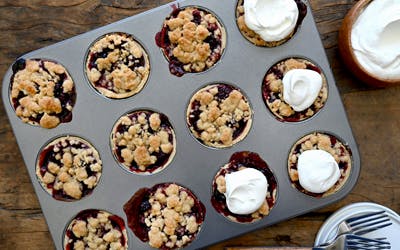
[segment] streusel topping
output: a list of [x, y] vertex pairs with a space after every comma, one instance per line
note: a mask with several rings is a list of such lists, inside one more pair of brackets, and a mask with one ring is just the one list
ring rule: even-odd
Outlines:
[[196, 138], [206, 145], [217, 147], [226, 147], [231, 146], [244, 138], [247, 134], [251, 126], [251, 120], [252, 112], [249, 104], [245, 96], [237, 89], [232, 86], [225, 84], [215, 84], [206, 87], [198, 91], [191, 99], [187, 112], [187, 122], [191, 131]]
[[[292, 148], [289, 155], [288, 160], [288, 173], [293, 186], [302, 192], [312, 196], [319, 197], [324, 197], [332, 194], [338, 191], [344, 184], [348, 178], [350, 174], [352, 166], [352, 162], [351, 153], [348, 147], [335, 137], [336, 136], [322, 133], [316, 132], [305, 136], [298, 141]], [[299, 182], [299, 178], [297, 168], [297, 163], [299, 155], [303, 152], [307, 150], [311, 150], [313, 149], [324, 150], [332, 155], [335, 159], [339, 166], [340, 171], [341, 175], [339, 179], [333, 187], [324, 193], [320, 194], [310, 192], [306, 190], [301, 186]]]
[[61, 65], [53, 61], [38, 59], [19, 59], [13, 66], [14, 73], [11, 79], [10, 92], [10, 98], [17, 116], [21, 118], [23, 122], [41, 126], [48, 129], [56, 127], [61, 123], [71, 121], [72, 117], [72, 111], [76, 98], [76, 94], [73, 81], [65, 68]]
[[66, 231], [64, 241], [64, 249], [67, 250], [103, 249], [120, 250], [124, 250], [128, 248], [128, 240], [125, 225], [123, 219], [117, 216], [104, 211], [92, 209], [81, 211], [71, 222]]
[[[129, 225], [137, 236], [143, 241], [148, 241], [150, 245], [155, 248], [168, 249], [182, 248], [192, 242], [200, 230], [205, 214], [205, 207], [194, 195], [190, 190], [174, 183], [159, 184], [150, 189], [148, 189], [141, 195], [135, 195], [124, 207], [124, 211], [127, 213]], [[138, 216], [133, 215], [132, 212], [137, 213], [139, 212]]]
[[205, 10], [193, 7], [187, 7], [187, 8], [175, 10], [165, 21], [162, 31], [158, 33], [156, 38], [158, 46], [162, 48], [170, 63], [170, 67], [171, 73], [180, 76], [185, 72], [201, 72], [213, 66], [219, 59], [225, 47], [225, 32], [221, 25], [215, 16]]
[[45, 190], [58, 200], [78, 200], [91, 193], [96, 186], [101, 176], [102, 170], [102, 162], [96, 149], [89, 143], [81, 138], [70, 136], [61, 137], [48, 144], [40, 153], [36, 168], [36, 174]]
[[151, 111], [136, 111], [120, 118], [115, 125], [111, 137], [111, 142], [113, 146], [113, 151], [119, 161], [127, 168], [132, 171], [139, 173], [153, 173], [161, 170], [169, 164], [175, 153], [175, 135], [172, 127], [165, 115]]
[[105, 36], [96, 42], [90, 49], [86, 64], [86, 70], [89, 81], [99, 92], [108, 97], [113, 98], [123, 98], [131, 96], [137, 93], [142, 89], [148, 78], [150, 71], [150, 66], [147, 54], [141, 45], [129, 35], [124, 33], [113, 33]]
[[[322, 109], [326, 102], [328, 97], [328, 88], [325, 76], [319, 68], [309, 61], [301, 58], [289, 58], [278, 63], [269, 69], [263, 81], [262, 88], [262, 92], [265, 103], [270, 110], [276, 117], [278, 120], [292, 122], [301, 121], [309, 118], [316, 114], [320, 110]], [[283, 85], [282, 80], [285, 74], [293, 69], [307, 69], [315, 71], [322, 76], [322, 86], [317, 98], [311, 106], [303, 111], [299, 112], [294, 111], [292, 107], [284, 101], [283, 94]]]

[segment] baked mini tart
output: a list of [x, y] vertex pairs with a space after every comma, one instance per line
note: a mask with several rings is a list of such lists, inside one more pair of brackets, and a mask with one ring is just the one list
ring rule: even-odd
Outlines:
[[292, 33], [285, 38], [279, 41], [268, 42], [262, 39], [261, 36], [249, 28], [247, 26], [244, 19], [245, 14], [243, 5], [245, 0], [238, 0], [236, 8], [236, 21], [239, 29], [242, 35], [249, 41], [254, 44], [258, 46], [267, 47], [275, 47], [280, 45], [286, 42], [291, 39], [296, 32], [300, 26], [307, 13], [307, 7], [302, 0], [293, 0], [296, 2], [299, 12], [298, 20], [297, 21], [296, 26]]
[[88, 209], [80, 212], [72, 219], [66, 229], [64, 237], [64, 250], [104, 249], [123, 250], [128, 249], [128, 239], [125, 224], [123, 219], [106, 211], [95, 209]]
[[[350, 175], [352, 168], [352, 155], [350, 150], [347, 145], [342, 142], [335, 136], [330, 134], [319, 132], [314, 132], [303, 137], [294, 144], [289, 153], [288, 160], [288, 172], [291, 183], [292, 186], [305, 194], [315, 197], [326, 197], [339, 191], [344, 186]], [[314, 193], [306, 190], [300, 185], [297, 167], [298, 158], [302, 152], [307, 150], [323, 150], [331, 154], [335, 159], [338, 164], [341, 174], [339, 179], [332, 188], [323, 193]]]
[[88, 142], [81, 138], [73, 136], [63, 136], [52, 141], [44, 147], [39, 154], [36, 165], [36, 174], [40, 183], [46, 191], [56, 199], [64, 201], [72, 201], [79, 200], [92, 193], [99, 181], [102, 173], [102, 162], [96, 149]]
[[[216, 211], [233, 222], [244, 223], [251, 223], [260, 220], [269, 214], [276, 202], [277, 192], [277, 182], [273, 173], [265, 161], [256, 153], [247, 151], [237, 152], [232, 155], [228, 163], [221, 168], [214, 177], [212, 184], [212, 193], [211, 202]], [[268, 182], [268, 191], [263, 204], [256, 212], [246, 215], [235, 214], [230, 211], [226, 203], [226, 198], [224, 194], [226, 192], [225, 175], [234, 172], [245, 169], [246, 168], [253, 168], [263, 173]]]
[[190, 100], [187, 110], [187, 125], [195, 138], [205, 145], [218, 148], [224, 148], [232, 146], [245, 138], [251, 128], [252, 120], [252, 110], [246, 96], [243, 95], [239, 89], [231, 85], [223, 83], [216, 83], [204, 87], [195, 93]]
[[118, 99], [129, 97], [141, 91], [148, 79], [150, 72], [150, 65], [148, 56], [144, 48], [129, 34], [119, 32], [108, 34], [98, 40], [90, 47], [86, 61], [86, 72], [89, 82], [95, 89], [106, 97]]
[[127, 217], [128, 225], [134, 233], [141, 241], [149, 243], [151, 247], [162, 249], [170, 249], [183, 248], [192, 242], [196, 237], [200, 230], [205, 217], [206, 212], [205, 207], [190, 190], [175, 183], [162, 183], [149, 188], [143, 188], [137, 191], [123, 207]]
[[226, 46], [226, 33], [224, 28], [216, 16], [209, 11], [199, 7], [188, 6], [174, 9], [164, 22], [161, 31], [156, 34], [156, 44], [162, 49], [163, 53], [169, 62], [169, 68], [171, 73], [177, 76], [181, 76], [185, 73], [194, 72], [201, 72], [210, 68], [219, 61]]
[[129, 171], [141, 174], [147, 174], [159, 172], [167, 166], [172, 160], [176, 151], [176, 140], [173, 128], [168, 119], [164, 114], [149, 110], [137, 110], [122, 116], [114, 125], [110, 138], [112, 150], [115, 157], [122, 166]]
[[10, 101], [14, 109], [16, 114], [23, 122], [49, 129], [57, 127], [61, 123], [66, 123], [72, 121], [72, 110], [76, 100], [76, 93], [74, 83], [67, 70], [60, 64], [54, 61], [43, 59], [26, 59], [21, 58], [14, 63], [12, 67], [13, 73], [10, 83]]
[[[271, 67], [267, 72], [263, 80], [262, 87], [262, 96], [267, 107], [271, 112], [279, 121], [288, 122], [299, 122], [310, 118], [323, 108], [328, 98], [328, 87], [325, 75], [320, 68], [308, 60], [301, 58], [289, 58], [281, 61]], [[296, 112], [289, 104], [284, 101], [283, 96], [283, 86], [282, 79], [287, 72], [294, 69], [306, 69], [315, 71], [321, 75], [322, 79], [322, 86], [317, 98], [310, 107], [300, 112]]]

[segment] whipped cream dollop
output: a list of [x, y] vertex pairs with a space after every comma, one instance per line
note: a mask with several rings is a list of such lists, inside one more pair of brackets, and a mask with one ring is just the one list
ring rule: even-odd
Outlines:
[[299, 156], [297, 165], [299, 180], [301, 186], [308, 191], [315, 193], [321, 193], [325, 192], [331, 188], [339, 179], [341, 175], [339, 167], [333, 156], [329, 153], [323, 150], [306, 150]]
[[293, 0], [244, 0], [244, 16], [245, 24], [252, 30], [261, 36], [264, 41], [270, 42], [279, 41], [285, 38], [291, 34], [295, 28], [299, 15], [299, 11], [296, 2]]
[[258, 210], [262, 205], [266, 198], [268, 186], [267, 180], [263, 173], [253, 168], [248, 168], [238, 171], [225, 175], [226, 187], [226, 191], [225, 195], [228, 208], [232, 213], [241, 215], [246, 214], [250, 214]]
[[383, 79], [400, 79], [400, 0], [380, 0], [378, 1], [371, 1], [355, 22], [351, 34], [351, 42], [356, 58], [363, 68], [376, 77]]
[[300, 112], [306, 109], [312, 105], [318, 96], [322, 86], [322, 76], [317, 72], [312, 70], [304, 69], [294, 69], [288, 71], [284, 76], [282, 81], [283, 83], [283, 97], [284, 101], [292, 107], [294, 111]]

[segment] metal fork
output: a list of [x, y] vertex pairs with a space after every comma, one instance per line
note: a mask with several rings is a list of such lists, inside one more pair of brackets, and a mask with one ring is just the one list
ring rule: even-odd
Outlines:
[[335, 241], [327, 245], [322, 245], [312, 248], [312, 250], [376, 250], [391, 249], [390, 242], [386, 241], [367, 238], [351, 234], [342, 234], [336, 238]]
[[349, 233], [357, 235], [361, 235], [383, 228], [392, 225], [389, 216], [383, 211], [374, 212], [354, 217], [349, 218], [341, 222], [338, 226], [337, 236], [345, 233]]

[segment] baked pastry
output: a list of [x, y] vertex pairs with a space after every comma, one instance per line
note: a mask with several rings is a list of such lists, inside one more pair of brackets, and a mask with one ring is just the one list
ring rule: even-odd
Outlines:
[[195, 138], [205, 145], [220, 148], [230, 147], [245, 138], [251, 128], [252, 120], [252, 111], [249, 102], [239, 89], [231, 85], [220, 83], [209, 85], [199, 90], [192, 96], [187, 109], [187, 123], [191, 131]]
[[96, 149], [88, 142], [81, 138], [73, 136], [64, 136], [54, 140], [45, 146], [40, 153], [36, 165], [36, 174], [40, 183], [47, 192], [52, 195], [55, 199], [65, 201], [72, 201], [79, 200], [92, 193], [100, 179], [102, 172], [102, 162]]
[[129, 97], [141, 91], [148, 79], [150, 72], [150, 65], [148, 56], [144, 48], [129, 34], [118, 32], [120, 33], [110, 33], [101, 38], [92, 45], [89, 50], [86, 61], [86, 73], [89, 81], [95, 89], [106, 97], [119, 99]]
[[[265, 103], [268, 108], [275, 116], [278, 120], [286, 122], [296, 122], [305, 120], [313, 116], [324, 107], [328, 97], [328, 87], [325, 75], [323, 74], [322, 70], [313, 63], [305, 59], [299, 58], [289, 58], [277, 63], [268, 70], [264, 78], [262, 85], [262, 95]], [[300, 89], [300, 94], [297, 94], [301, 100], [311, 100], [308, 107], [304, 106], [302, 111], [296, 111], [296, 106], [286, 103], [284, 96], [284, 91], [285, 91], [283, 82], [288, 72], [293, 73], [298, 71], [307, 73], [307, 75], [311, 75], [313, 77], [305, 78], [302, 76], [294, 80], [293, 86], [286, 88], [289, 90], [293, 90]], [[314, 81], [315, 76], [319, 77], [320, 88], [311, 90], [311, 86]], [[305, 96], [300, 96], [306, 93], [308, 94]], [[306, 91], [314, 92], [313, 94]], [[308, 83], [303, 79], [307, 79]], [[315, 95], [312, 98], [311, 95]]]
[[[291, 149], [288, 158], [288, 169], [289, 177], [293, 187], [308, 195], [316, 197], [325, 197], [334, 194], [340, 190], [346, 182], [350, 175], [352, 168], [352, 155], [350, 150], [347, 145], [342, 142], [336, 137], [330, 134], [319, 132], [314, 132], [303, 137], [296, 142]], [[299, 179], [298, 164], [299, 158], [305, 151], [318, 150], [324, 151], [330, 154], [336, 162], [339, 169], [339, 175], [337, 181], [332, 184], [334, 185], [325, 191], [317, 193], [309, 191], [302, 186]], [[323, 179], [320, 175], [318, 179], [320, 183]], [[313, 176], [316, 176], [317, 169], [315, 169]], [[312, 159], [316, 162], [319, 159]]]
[[[291, 38], [296, 32], [300, 26], [307, 13], [307, 7], [302, 0], [293, 0], [297, 6], [297, 21], [293, 20], [294, 27], [288, 31], [288, 34], [283, 37], [278, 38], [274, 39], [269, 39], [269, 41], [264, 40], [260, 35], [246, 25], [245, 19], [245, 15], [244, 0], [238, 0], [236, 8], [236, 21], [239, 29], [242, 35], [249, 41], [254, 44], [258, 46], [271, 47], [275, 47], [280, 45], [286, 42], [291, 39]], [[272, 13], [265, 13], [264, 17], [265, 16], [271, 17]], [[281, 11], [288, 11], [288, 7], [284, 7]], [[272, 33], [276, 34], [277, 32], [275, 29]], [[287, 21], [285, 18], [285, 24]], [[275, 23], [272, 25], [276, 25]], [[276, 28], [275, 26], [272, 27]]]
[[34, 125], [39, 125], [44, 128], [50, 129], [56, 127], [61, 123], [66, 123], [72, 121], [72, 110], [76, 100], [76, 93], [74, 83], [67, 70], [60, 63], [45, 59], [26, 59], [21, 58], [14, 63], [12, 67], [13, 73], [10, 84], [10, 100], [17, 116], [24, 122]]
[[128, 249], [128, 239], [124, 221], [118, 216], [102, 210], [91, 209], [80, 211], [69, 224], [65, 232], [64, 239], [64, 249], [67, 250], [101, 249], [124, 250]]
[[221, 57], [226, 45], [226, 35], [225, 30], [216, 16], [203, 8], [190, 6], [176, 9], [166, 18], [163, 24], [162, 30], [156, 34], [156, 43], [162, 50], [169, 63], [170, 72], [174, 75], [181, 76], [185, 73], [190, 72], [202, 72], [212, 67]]
[[166, 167], [172, 160], [176, 151], [176, 142], [174, 130], [167, 117], [163, 114], [148, 110], [139, 110], [127, 114], [121, 117], [114, 125], [110, 139], [114, 156], [123, 167], [132, 172], [144, 174], [155, 173], [160, 171]]
[[123, 207], [127, 217], [128, 225], [137, 237], [144, 242], [149, 242], [151, 247], [162, 249], [170, 249], [183, 248], [192, 242], [201, 229], [206, 213], [205, 207], [190, 190], [175, 183], [162, 183], [149, 188], [143, 188], [137, 191], [127, 203]]
[[[211, 202], [216, 211], [230, 220], [235, 222], [244, 223], [249, 223], [257, 221], [268, 215], [276, 202], [277, 192], [277, 182], [275, 177], [271, 170], [265, 161], [256, 153], [245, 151], [241, 152], [237, 152], [232, 155], [228, 163], [221, 168], [214, 177], [212, 184], [212, 193]], [[254, 212], [247, 214], [242, 213], [240, 214], [232, 212], [230, 207], [228, 206], [227, 197], [227, 183], [226, 179], [227, 175], [248, 169], [257, 170], [263, 175], [264, 175], [267, 182], [267, 189], [264, 198], [262, 197], [262, 202], [260, 207], [256, 208]], [[254, 192], [247, 187], [243, 186], [237, 189], [246, 190], [244, 195], [248, 199], [238, 203], [240, 205], [245, 205], [255, 199], [257, 197], [247, 197]], [[256, 185], [256, 179], [253, 175], [249, 179], [249, 186]], [[236, 182], [236, 185], [247, 184], [239, 178], [235, 178], [232, 182]], [[239, 199], [239, 194], [235, 194], [235, 199]]]

